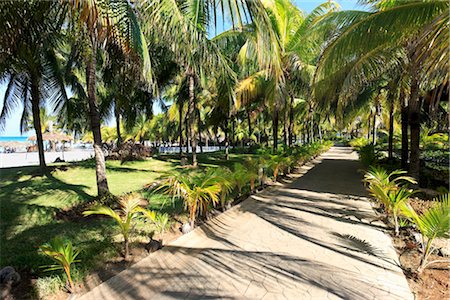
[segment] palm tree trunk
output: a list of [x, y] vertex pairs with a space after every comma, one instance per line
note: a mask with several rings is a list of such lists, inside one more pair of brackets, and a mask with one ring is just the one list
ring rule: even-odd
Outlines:
[[192, 153], [192, 166], [196, 167], [197, 166], [197, 162], [196, 147], [197, 146], [194, 126], [195, 122], [195, 113], [196, 109], [195, 96], [195, 79], [192, 73], [190, 71], [189, 76], [189, 104], [190, 134]]
[[409, 172], [411, 176], [418, 180], [419, 179], [420, 165], [420, 105], [419, 88], [419, 84], [416, 72], [412, 72], [410, 100], [408, 105], [409, 109], [409, 116], [410, 136], [411, 134], [410, 143], [410, 159]]
[[107, 182], [105, 160], [102, 148], [102, 140], [100, 126], [100, 115], [96, 98], [96, 76], [95, 72], [96, 64], [96, 39], [92, 36], [91, 38], [92, 54], [90, 54], [86, 64], [86, 77], [90, 118], [94, 141], [94, 149], [96, 164], [96, 174], [98, 195], [101, 197], [109, 193], [108, 183]]
[[189, 136], [190, 136], [189, 116], [189, 111], [185, 118], [185, 126], [186, 144], [186, 153], [189, 154], [189, 150], [190, 140]]
[[372, 116], [370, 112], [368, 120], [367, 135], [367, 139], [369, 143], [370, 141], [370, 133], [371, 127], [370, 129], [371, 123], [371, 118]]
[[250, 140], [252, 135], [252, 131], [251, 120], [250, 113], [247, 109], [247, 114], [248, 130], [249, 134], [248, 132], [249, 141]]
[[289, 147], [292, 145], [293, 135], [293, 130], [294, 122], [293, 124], [294, 114], [293, 105], [294, 101], [294, 98], [291, 94], [290, 98], [289, 107], [289, 123], [288, 136], [288, 145]]
[[120, 114], [117, 108], [115, 106], [115, 112], [116, 126], [117, 138], [118, 136], [117, 142], [117, 146], [120, 147], [122, 143], [122, 140], [120, 128]]
[[409, 155], [409, 147], [408, 128], [409, 126], [408, 121], [409, 109], [407, 105], [405, 100], [401, 97], [402, 104], [401, 111], [401, 139], [402, 137], [401, 146], [401, 167], [406, 170], [408, 165]]
[[274, 108], [273, 119], [273, 148], [274, 152], [277, 152], [278, 146], [278, 129], [279, 117], [279, 113], [277, 105], [276, 104]]
[[182, 126], [183, 120], [182, 116], [183, 112], [183, 106], [180, 100], [179, 107], [179, 125], [178, 129], [179, 139], [179, 150], [180, 160], [182, 157], [182, 148], [183, 144], [182, 135]]
[[288, 112], [288, 108], [286, 104], [285, 107], [283, 114], [283, 140], [284, 148], [287, 144], [288, 146], [287, 135], [287, 128]]
[[201, 121], [200, 112], [201, 111], [197, 110], [197, 114], [198, 118], [197, 117], [198, 125], [198, 141], [200, 149], [200, 152], [203, 153], [203, 149], [201, 135]]
[[229, 133], [228, 135], [229, 120], [228, 115], [225, 120], [225, 158], [228, 162], [229, 158]]
[[[388, 157], [391, 161], [393, 158], [393, 145], [394, 125], [394, 106], [395, 98], [392, 97], [390, 100], [389, 121], [389, 126], [388, 145]], [[391, 96], [394, 96], [394, 93], [391, 93]]]
[[231, 136], [231, 145], [233, 149], [236, 147], [235, 132], [235, 122], [234, 118], [232, 118], [231, 123], [232, 127]]
[[31, 76], [31, 95], [32, 109], [34, 129], [35, 128], [37, 145], [38, 149], [39, 163], [41, 171], [45, 171], [46, 166], [44, 150], [42, 131], [40, 116], [39, 99], [39, 78], [36, 76]]
[[376, 117], [377, 113], [375, 112], [374, 111], [373, 120], [373, 127], [372, 140], [372, 144], [375, 145], [376, 143]]

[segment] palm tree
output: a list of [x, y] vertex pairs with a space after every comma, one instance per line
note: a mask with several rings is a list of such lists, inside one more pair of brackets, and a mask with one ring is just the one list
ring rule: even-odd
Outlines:
[[[329, 42], [320, 59], [319, 66], [315, 76], [315, 91], [316, 97], [323, 99], [326, 105], [332, 98], [336, 101], [344, 101], [353, 100], [355, 95], [369, 82], [378, 78], [390, 70], [400, 70], [400, 77], [405, 73], [407, 77], [408, 87], [407, 91], [408, 101], [403, 110], [404, 114], [408, 111], [408, 118], [402, 117], [403, 121], [408, 121], [411, 133], [410, 146], [410, 165], [409, 170], [412, 176], [418, 178], [420, 166], [419, 154], [420, 130], [421, 87], [427, 86], [437, 86], [448, 81], [448, 54], [436, 40], [444, 41], [444, 36], [449, 36], [448, 13], [449, 3], [445, 1], [427, 1], [417, 0], [404, 2], [400, 1], [380, 1], [365, 1], [373, 7], [373, 11], [367, 12], [350, 11], [337, 13], [325, 20], [323, 24], [333, 24], [337, 31], [336, 37]], [[403, 134], [406, 139], [406, 129]]]
[[[159, 0], [145, 2], [148, 9], [148, 22], [155, 25], [162, 34], [173, 42], [177, 56], [177, 60], [183, 68], [188, 84], [188, 110], [190, 138], [192, 147], [193, 165], [197, 165], [196, 152], [196, 134], [194, 126], [197, 107], [197, 102], [195, 88], [201, 85], [203, 74], [207, 74], [218, 79], [217, 90], [221, 91], [219, 98], [231, 98], [226, 102], [232, 102], [233, 96], [231, 91], [234, 87], [234, 72], [230, 68], [227, 60], [218, 47], [215, 41], [208, 38], [208, 33], [216, 28], [218, 11], [222, 12], [222, 18], [230, 17], [233, 28], [244, 28], [244, 22], [243, 17], [249, 17], [255, 26], [255, 31], [260, 43], [266, 47], [265, 51], [274, 51], [273, 44], [275, 37], [269, 25], [270, 21], [261, 1], [218, 1], [207, 0], [197, 1], [191, 0], [181, 1]], [[266, 67], [276, 62], [269, 59], [262, 59], [261, 63]]]
[[[142, 33], [132, 6], [127, 0], [108, 0], [80, 1], [74, 0], [68, 2], [70, 8], [69, 19], [71, 23], [71, 28], [77, 32], [83, 39], [84, 42], [80, 45], [85, 67], [85, 71], [87, 96], [91, 129], [93, 133], [95, 158], [96, 162], [96, 172], [98, 195], [103, 196], [109, 193], [108, 182], [107, 184], [105, 161], [102, 149], [102, 140], [100, 127], [101, 123], [101, 118], [97, 98], [97, 80], [96, 75], [97, 59], [97, 55], [101, 48], [106, 42], [117, 46], [125, 53], [130, 55], [135, 53], [142, 64], [142, 76], [146, 81], [151, 81], [151, 66], [146, 41]], [[62, 1], [62, 5], [66, 5], [66, 1]]]
[[[247, 103], [252, 101], [264, 99], [265, 104], [272, 109], [272, 123], [273, 147], [275, 152], [278, 146], [278, 133], [280, 114], [285, 126], [285, 140], [287, 144], [288, 128], [290, 139], [292, 141], [293, 107], [295, 96], [301, 94], [308, 96], [308, 90], [313, 77], [314, 68], [313, 64], [319, 53], [318, 45], [323, 39], [324, 32], [316, 33], [312, 29], [315, 23], [330, 12], [337, 9], [336, 3], [329, 1], [319, 6], [307, 16], [288, 0], [277, 0], [265, 2], [265, 8], [270, 17], [271, 27], [276, 37], [276, 51], [270, 52], [271, 60], [276, 62], [270, 68], [265, 70], [258, 67], [241, 81], [237, 91], [241, 103]], [[259, 42], [252, 30], [235, 33], [244, 34], [247, 38], [240, 51], [240, 59], [243, 64], [249, 64], [254, 67], [256, 63], [250, 59], [256, 57]], [[222, 35], [224, 39], [234, 38], [231, 33], [227, 32]], [[289, 126], [286, 125], [290, 118]], [[244, 70], [250, 68], [245, 66]]]
[[1, 15], [1, 25], [0, 37], [3, 50], [0, 54], [0, 78], [8, 83], [3, 102], [3, 108], [0, 115], [0, 129], [2, 128], [6, 119], [11, 113], [13, 109], [22, 104], [23, 108], [20, 127], [22, 133], [27, 128], [30, 114], [37, 139], [40, 166], [43, 171], [46, 165], [45, 161], [42, 135], [41, 108], [45, 99], [56, 105], [66, 99], [66, 95], [58, 61], [54, 50], [59, 39], [63, 21], [59, 16], [59, 8], [53, 6], [51, 2], [33, 1], [22, 2], [18, 1], [2, 1], [0, 5]]

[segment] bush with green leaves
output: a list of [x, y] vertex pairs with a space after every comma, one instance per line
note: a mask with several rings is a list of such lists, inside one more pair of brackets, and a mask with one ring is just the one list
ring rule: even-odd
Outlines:
[[220, 202], [220, 197], [222, 192], [225, 187], [223, 184], [225, 178], [218, 174], [216, 170], [210, 169], [205, 172], [196, 175], [172, 174], [161, 181], [156, 191], [163, 191], [164, 193], [172, 196], [181, 198], [189, 215], [189, 222], [192, 229], [194, 227], [197, 217], [201, 215], [205, 216], [211, 206], [214, 206]]
[[403, 214], [413, 222], [422, 235], [422, 255], [421, 262], [417, 270], [420, 274], [425, 268], [434, 263], [441, 262], [447, 262], [450, 260], [440, 260], [428, 261], [430, 256], [435, 250], [433, 243], [436, 238], [450, 238], [450, 207], [449, 194], [446, 194], [434, 199], [437, 202], [436, 205], [430, 208], [421, 214], [419, 214], [408, 204], [403, 207]]
[[107, 206], [99, 206], [87, 211], [83, 212], [83, 216], [98, 215], [105, 215], [110, 217], [115, 221], [119, 228], [124, 240], [124, 258], [127, 259], [129, 252], [129, 244], [130, 236], [134, 227], [136, 218], [138, 217], [140, 213], [151, 213], [146, 211], [146, 210], [139, 206], [140, 200], [141, 200], [138, 194], [132, 193], [119, 198], [119, 209], [115, 210]]
[[376, 164], [382, 157], [381, 153], [377, 151], [377, 150], [373, 144], [368, 144], [366, 145], [361, 147], [358, 152], [361, 163], [366, 167]]
[[398, 217], [401, 210], [413, 193], [414, 192], [406, 188], [406, 183], [411, 183], [415, 184], [416, 182], [412, 177], [404, 175], [406, 172], [399, 169], [389, 173], [384, 169], [379, 167], [372, 167], [365, 173], [364, 180], [368, 185], [368, 189], [371, 195], [375, 197], [384, 207], [386, 212], [388, 215], [392, 214], [394, 223], [395, 233], [397, 236], [399, 233]]
[[359, 137], [359, 138], [352, 139], [349, 143], [350, 146], [354, 148], [354, 149], [358, 151], [360, 149], [365, 146], [369, 144], [369, 140], [367, 138], [363, 137]]
[[50, 242], [43, 245], [39, 247], [39, 251], [53, 260], [57, 264], [45, 266], [47, 271], [58, 270], [64, 270], [68, 283], [68, 288], [69, 292], [74, 292], [75, 287], [71, 275], [73, 270], [73, 266], [76, 262], [80, 261], [76, 259], [80, 252], [80, 251], [73, 247], [71, 241], [65, 240], [58, 237], [54, 237]]

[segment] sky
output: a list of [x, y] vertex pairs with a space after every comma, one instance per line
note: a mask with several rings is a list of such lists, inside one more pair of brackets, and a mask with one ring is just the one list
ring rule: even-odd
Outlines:
[[[6, 121], [4, 130], [0, 132], [0, 136], [19, 136], [21, 135], [19, 127], [22, 108], [17, 108], [12, 114]], [[302, 10], [308, 13], [312, 11], [316, 7], [324, 2], [324, 0], [292, 0], [294, 4]], [[361, 10], [365, 8], [357, 3], [357, 0], [337, 0], [342, 10]], [[0, 81], [0, 112], [3, 106], [3, 101], [6, 88], [6, 83]], [[160, 108], [154, 105], [154, 112], [156, 113], [160, 112]], [[28, 136], [33, 134], [33, 132], [28, 132], [23, 135]], [[110, 120], [107, 125], [114, 124], [114, 120]]]

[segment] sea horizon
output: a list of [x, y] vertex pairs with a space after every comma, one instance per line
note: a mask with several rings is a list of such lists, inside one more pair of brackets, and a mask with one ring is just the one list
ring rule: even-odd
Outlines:
[[27, 141], [28, 137], [29, 136], [0, 136], [0, 142], [10, 142], [14, 141], [19, 142], [23, 142]]

